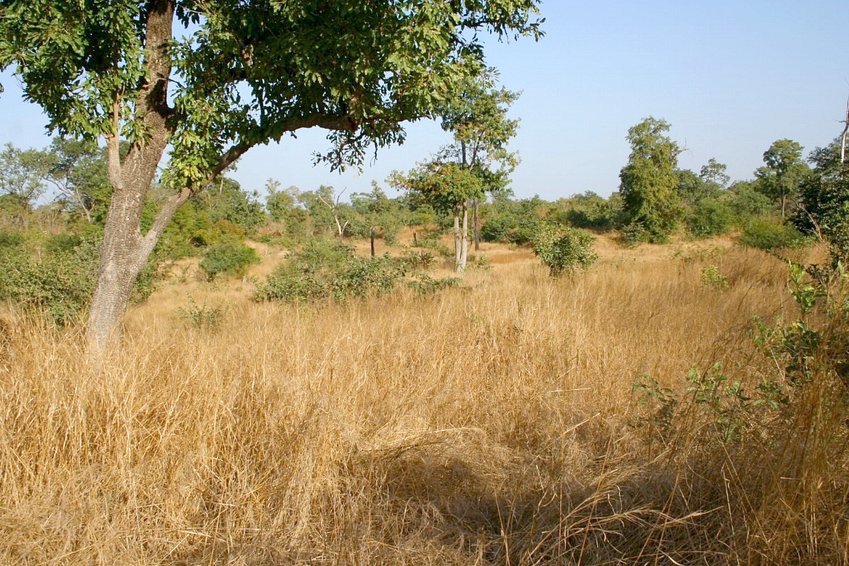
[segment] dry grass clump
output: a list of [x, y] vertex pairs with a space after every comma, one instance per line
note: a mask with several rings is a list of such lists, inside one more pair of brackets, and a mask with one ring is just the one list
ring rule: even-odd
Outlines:
[[[722, 443], [710, 434], [711, 420], [694, 409], [680, 411], [675, 430], [662, 434], [650, 426], [651, 408], [638, 403], [631, 384], [643, 372], [674, 391], [683, 392], [687, 370], [720, 362], [742, 380], [755, 380], [772, 364], [755, 350], [745, 328], [751, 317], [795, 316], [781, 263], [760, 253], [733, 249], [713, 256], [639, 260], [609, 258], [588, 273], [558, 281], [530, 262], [498, 265], [492, 272], [469, 274], [466, 288], [424, 298], [405, 293], [380, 300], [301, 308], [240, 303], [216, 329], [193, 328], [175, 315], [149, 325], [144, 306], [129, 317], [126, 345], [96, 375], [86, 363], [81, 336], [20, 319], [7, 327], [0, 354], [0, 564], [497, 564], [801, 562], [841, 563], [847, 561], [845, 406], [828, 401], [840, 393], [827, 381], [808, 389], [791, 421], [763, 422], [739, 443]], [[701, 270], [707, 261], [715, 264], [731, 283], [724, 291], [703, 285]]]

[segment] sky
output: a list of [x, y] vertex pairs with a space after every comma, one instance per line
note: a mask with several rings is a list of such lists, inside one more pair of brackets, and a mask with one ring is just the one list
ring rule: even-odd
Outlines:
[[[545, 36], [538, 43], [526, 38], [506, 43], [487, 40], [487, 62], [500, 70], [502, 85], [521, 94], [510, 115], [520, 120], [520, 130], [510, 146], [522, 159], [511, 180], [516, 197], [540, 196], [551, 200], [591, 190], [606, 196], [619, 188], [619, 171], [628, 159], [627, 129], [649, 115], [671, 123], [670, 135], [683, 149], [678, 165], [696, 171], [712, 157], [727, 165], [731, 179], [748, 179], [762, 162], [763, 153], [776, 139], [791, 138], [810, 150], [828, 143], [840, 133], [849, 95], [849, 0], [642, 0], [598, 0], [591, 2], [544, 0], [541, 7]], [[327, 184], [346, 194], [369, 191], [373, 180], [393, 194], [384, 181], [393, 170], [407, 171], [451, 140], [434, 122], [409, 124], [406, 144], [381, 150], [360, 172], [334, 173], [325, 165], [313, 166], [313, 153], [330, 147], [322, 130], [302, 131], [278, 144], [252, 148], [231, 175], [246, 189], [262, 191], [267, 178], [308, 190]], [[47, 121], [39, 108], [22, 100], [20, 86], [8, 70], [0, 75], [5, 91], [0, 97], [0, 145], [10, 142], [19, 147], [43, 147], [50, 143], [44, 128]]]

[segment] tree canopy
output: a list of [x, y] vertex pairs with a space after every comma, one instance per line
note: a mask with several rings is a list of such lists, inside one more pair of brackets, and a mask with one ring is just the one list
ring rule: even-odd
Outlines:
[[[86, 140], [105, 139], [108, 150], [108, 176], [113, 192], [105, 227], [100, 269], [89, 321], [89, 337], [99, 350], [116, 331], [134, 281], [177, 209], [253, 146], [279, 140], [301, 128], [320, 127], [328, 130], [332, 148], [319, 156], [335, 167], [361, 164], [368, 149], [404, 140], [403, 121], [435, 116], [438, 109], [461, 84], [483, 64], [482, 31], [498, 36], [541, 35], [537, 13], [539, 0], [303, 0], [220, 0], [212, 3], [195, 0], [4, 0], [0, 6], [0, 70], [13, 65], [23, 84], [25, 98], [42, 106], [49, 119], [48, 128], [62, 135]], [[145, 199], [167, 149], [170, 155], [161, 181], [174, 195], [164, 203], [150, 229], [143, 233], [140, 224]], [[130, 142], [127, 154], [120, 155], [121, 139]]]
[[627, 137], [632, 149], [628, 164], [620, 171], [621, 191], [624, 201], [624, 212], [627, 222], [636, 230], [640, 232], [640, 237], [649, 241], [664, 241], [674, 228], [680, 216], [681, 206], [677, 190], [678, 183], [677, 158], [680, 153], [680, 147], [666, 135], [671, 127], [665, 120], [648, 117], [629, 129]]

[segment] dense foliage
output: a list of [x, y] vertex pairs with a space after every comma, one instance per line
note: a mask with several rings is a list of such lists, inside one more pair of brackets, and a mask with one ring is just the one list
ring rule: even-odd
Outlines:
[[579, 229], [559, 228], [548, 226], [542, 226], [533, 239], [533, 251], [549, 269], [551, 277], [555, 277], [588, 267], [595, 262], [597, 256], [592, 250], [593, 237], [588, 233]]

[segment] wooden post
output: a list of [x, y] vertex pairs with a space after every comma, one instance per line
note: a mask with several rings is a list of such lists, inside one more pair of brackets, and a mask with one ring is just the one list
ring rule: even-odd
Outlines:
[[376, 230], [374, 226], [372, 226], [370, 230], [370, 245], [371, 257], [375, 257], [375, 236]]

